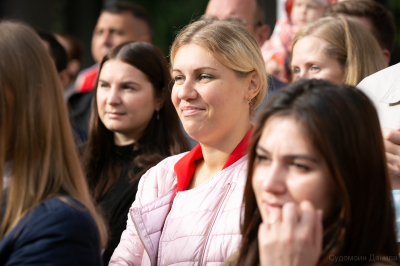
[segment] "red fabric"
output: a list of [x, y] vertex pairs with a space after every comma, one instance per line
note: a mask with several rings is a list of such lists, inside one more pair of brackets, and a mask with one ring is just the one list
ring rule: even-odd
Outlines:
[[89, 69], [80, 75], [78, 83], [78, 85], [76, 89], [76, 91], [80, 93], [83, 92], [87, 92], [92, 90], [95, 88], [97, 77], [99, 70], [98, 65], [97, 67], [93, 67]]
[[[197, 144], [192, 150], [178, 161], [174, 166], [174, 170], [177, 176], [177, 192], [186, 190], [192, 178], [196, 168], [196, 160], [202, 159], [203, 156], [200, 144]], [[234, 163], [247, 154], [247, 150], [251, 136], [253, 131], [253, 127], [252, 127], [235, 149], [230, 156], [222, 169], [222, 170], [228, 167]]]

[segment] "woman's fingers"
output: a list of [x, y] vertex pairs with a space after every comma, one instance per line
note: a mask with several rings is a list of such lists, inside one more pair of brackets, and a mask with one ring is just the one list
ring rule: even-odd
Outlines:
[[299, 218], [297, 213], [296, 206], [294, 203], [290, 202], [284, 205], [282, 209], [283, 209], [282, 214], [282, 223], [286, 225], [288, 225], [295, 226], [298, 222]]
[[316, 249], [320, 252], [322, 252], [323, 240], [323, 212], [322, 210], [318, 210], [316, 211], [315, 232], [315, 239]]
[[258, 236], [260, 260], [260, 265], [272, 265], [276, 266], [281, 265], [316, 265], [322, 249], [323, 230], [322, 223], [322, 210], [316, 210], [309, 201], [302, 201], [298, 207], [295, 203], [287, 203], [283, 205], [282, 209], [277, 208], [270, 213], [268, 221], [263, 223], [259, 226]]
[[299, 220], [298, 212], [295, 204], [293, 203], [288, 203], [283, 206], [282, 215], [282, 229], [281, 236], [284, 243], [292, 243], [294, 240], [294, 230]]

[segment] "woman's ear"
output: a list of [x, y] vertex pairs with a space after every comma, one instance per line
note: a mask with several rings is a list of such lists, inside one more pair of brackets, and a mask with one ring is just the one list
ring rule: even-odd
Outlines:
[[158, 111], [163, 107], [165, 99], [164, 96], [164, 92], [165, 88], [163, 88], [163, 92], [157, 97], [155, 97], [155, 110]]
[[260, 77], [257, 71], [254, 71], [246, 78], [250, 80], [249, 81], [247, 91], [246, 99], [248, 99], [249, 95], [250, 96], [252, 100], [259, 92], [261, 88], [261, 82]]

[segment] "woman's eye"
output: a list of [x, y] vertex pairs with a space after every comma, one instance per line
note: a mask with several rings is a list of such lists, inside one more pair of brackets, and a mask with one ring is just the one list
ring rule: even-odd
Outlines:
[[123, 89], [126, 90], [134, 90], [134, 88], [129, 86], [124, 86]]
[[256, 153], [256, 159], [257, 163], [260, 163], [269, 161], [270, 159], [268, 156], [259, 154]]
[[296, 163], [291, 164], [298, 170], [304, 172], [306, 172], [310, 170], [311, 169], [307, 166], [302, 164]]
[[320, 70], [321, 69], [317, 66], [311, 66], [311, 70], [315, 72]]
[[202, 74], [199, 76], [199, 80], [205, 80], [205, 81], [214, 79], [215, 78], [211, 75], [207, 74]]
[[106, 83], [100, 83], [99, 86], [101, 88], [106, 88], [110, 86]]
[[293, 68], [292, 71], [293, 74], [299, 74], [300, 73], [300, 69], [298, 68]]
[[176, 76], [174, 79], [175, 83], [180, 84], [182, 84], [184, 82], [185, 78], [184, 76]]

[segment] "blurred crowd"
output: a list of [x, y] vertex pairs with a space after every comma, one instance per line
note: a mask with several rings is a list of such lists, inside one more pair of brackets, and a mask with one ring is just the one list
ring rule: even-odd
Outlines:
[[79, 39], [67, 33], [44, 32], [19, 21], [0, 20], [0, 171], [4, 173], [0, 183], [0, 265], [205, 265], [209, 266], [350, 265], [399, 265], [400, 215], [400, 59], [395, 56], [400, 48], [395, 44], [396, 29], [392, 13], [375, 0], [287, 0], [285, 4], [286, 18], [277, 20], [272, 33], [266, 22], [267, 3], [263, 0], [209, 0], [205, 14], [179, 30], [167, 56], [152, 42], [154, 38], [152, 19], [143, 7], [129, 2], [119, 2], [103, 8], [93, 31], [91, 49], [94, 65], [82, 70], [83, 48]]

